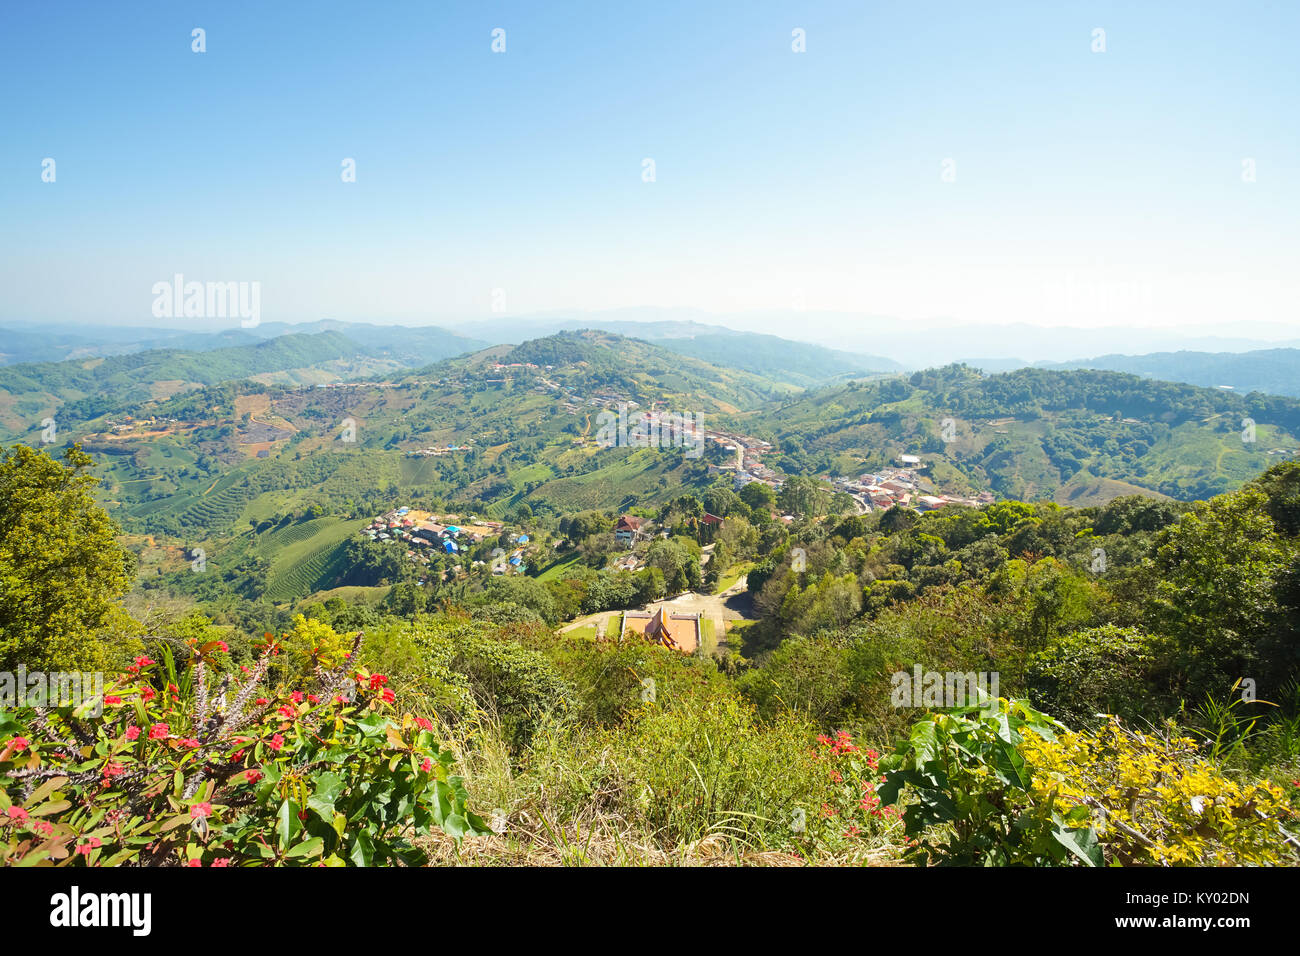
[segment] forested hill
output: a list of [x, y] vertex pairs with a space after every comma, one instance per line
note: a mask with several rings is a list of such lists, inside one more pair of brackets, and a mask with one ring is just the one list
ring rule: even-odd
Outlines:
[[805, 395], [746, 419], [745, 428], [774, 442], [782, 453], [772, 461], [787, 471], [851, 474], [890, 463], [899, 453], [923, 455], [938, 484], [989, 490], [1009, 498], [1074, 500], [1077, 491], [1100, 482], [1124, 482], [1126, 490], [1144, 489], [1189, 501], [1235, 488], [1280, 458], [1295, 455], [1300, 429], [1300, 400], [1254, 393], [1246, 395], [1104, 371], [1024, 369], [990, 376], [959, 364], [870, 383], [858, 382]]

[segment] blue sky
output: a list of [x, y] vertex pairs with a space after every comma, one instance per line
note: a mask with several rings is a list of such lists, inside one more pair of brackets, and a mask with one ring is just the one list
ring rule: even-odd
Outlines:
[[[738, 314], [802, 310], [958, 321], [1085, 325], [1294, 323], [1300, 298], [1300, 81], [1294, 68], [1300, 4], [1288, 3], [732, 3], [227, 3], [6, 3], [0, 19], [0, 320], [153, 323], [151, 286], [180, 272], [190, 281], [261, 281], [263, 321], [332, 318], [417, 323], [490, 317], [494, 300], [511, 314], [660, 305]], [[206, 53], [191, 52], [192, 28], [206, 30]], [[340, 181], [343, 159], [356, 159], [357, 182]], [[492, 53], [492, 29], [506, 30], [506, 53]], [[56, 182], [41, 182], [43, 158], [56, 160]], [[806, 31], [806, 53], [791, 51], [793, 29]], [[642, 159], [654, 159], [656, 182], [642, 182]], [[1096, 27], [1105, 30], [1106, 52], [1091, 52]], [[1256, 181], [1242, 181], [1245, 160], [1254, 160]], [[955, 161], [955, 181], [940, 177], [946, 159]]]

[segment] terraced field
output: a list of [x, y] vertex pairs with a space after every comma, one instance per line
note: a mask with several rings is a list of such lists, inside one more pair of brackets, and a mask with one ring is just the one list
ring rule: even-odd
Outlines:
[[323, 517], [308, 521], [299, 522], [261, 536], [256, 549], [269, 563], [266, 581], [266, 594], [272, 601], [284, 601], [330, 587], [344, 568], [343, 542], [359, 528], [358, 522], [336, 517]]

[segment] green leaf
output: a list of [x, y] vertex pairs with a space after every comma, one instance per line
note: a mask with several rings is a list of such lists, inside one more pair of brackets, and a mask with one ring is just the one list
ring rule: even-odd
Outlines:
[[308, 808], [319, 814], [322, 818], [327, 820], [331, 819], [335, 808], [335, 802], [345, 789], [344, 781], [336, 774], [332, 772], [326, 772], [318, 775], [315, 779], [315, 789], [307, 802]]
[[277, 813], [277, 822], [276, 831], [282, 853], [289, 846], [301, 829], [301, 822], [298, 818], [299, 805], [286, 798], [282, 803]]
[[915, 755], [915, 763], [918, 765], [926, 763], [936, 755], [939, 749], [937, 739], [937, 729], [933, 720], [923, 720], [914, 725], [909, 738]]
[[1089, 866], [1099, 867], [1103, 865], [1103, 855], [1094, 830], [1090, 827], [1083, 829], [1066, 829], [1058, 823], [1052, 830], [1052, 835], [1056, 841]]
[[319, 837], [313, 837], [295, 846], [285, 854], [285, 858], [295, 859], [318, 856], [322, 852], [324, 845], [324, 840]]

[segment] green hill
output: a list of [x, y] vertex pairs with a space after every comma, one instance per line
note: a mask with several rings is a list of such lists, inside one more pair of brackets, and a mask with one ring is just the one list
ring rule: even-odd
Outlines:
[[994, 491], [998, 496], [1030, 500], [1055, 498], [1065, 485], [1109, 481], [1185, 500], [1205, 497], [1235, 488], [1283, 456], [1295, 455], [1300, 433], [1300, 401], [1256, 394], [1244, 396], [1221, 390], [1148, 380], [1112, 371], [1024, 369], [987, 377], [963, 365], [870, 383], [857, 383], [817, 392], [737, 421], [754, 434], [772, 440], [780, 452], [770, 460], [784, 470], [847, 475], [886, 466], [902, 453], [919, 454], [946, 485]]

